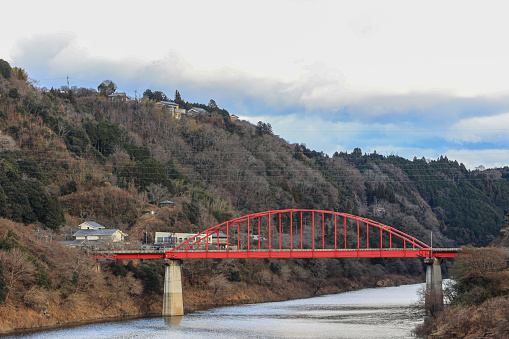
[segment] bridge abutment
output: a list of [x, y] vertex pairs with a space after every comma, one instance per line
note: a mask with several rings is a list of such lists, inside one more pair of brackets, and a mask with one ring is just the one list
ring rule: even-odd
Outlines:
[[164, 288], [163, 303], [162, 316], [181, 316], [184, 314], [183, 303], [182, 284], [181, 271], [181, 266], [182, 260], [175, 260], [171, 259], [166, 262], [165, 270], [164, 283]]

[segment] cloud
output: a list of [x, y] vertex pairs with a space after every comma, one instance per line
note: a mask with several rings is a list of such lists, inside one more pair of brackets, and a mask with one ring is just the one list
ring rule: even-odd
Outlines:
[[460, 120], [451, 127], [451, 130], [454, 134], [451, 139], [457, 142], [464, 143], [484, 143], [488, 142], [509, 145], [509, 113], [504, 113], [495, 115], [474, 117]]
[[506, 160], [509, 159], [509, 150], [502, 148], [492, 148], [490, 149], [477, 150], [467, 149], [450, 149], [445, 152], [450, 160], [456, 159], [458, 162], [462, 162], [469, 169], [474, 169], [479, 166], [482, 165], [488, 168], [500, 168], [508, 165]]
[[64, 53], [70, 49], [75, 48], [74, 44], [76, 39], [74, 35], [66, 33], [53, 33], [55, 34], [35, 35], [29, 38], [21, 38], [16, 43], [13, 52], [13, 58], [17, 64], [24, 68], [41, 69], [46, 69], [50, 68], [48, 71], [54, 67], [62, 57], [62, 53]]
[[[484, 165], [499, 164], [498, 160], [490, 160], [489, 156], [497, 157], [508, 143], [509, 115], [509, 98], [504, 95], [462, 96], [450, 88], [444, 87], [408, 86], [407, 90], [399, 86], [379, 86], [386, 79], [392, 81], [388, 70], [374, 72], [374, 76], [382, 76], [371, 83], [356, 79], [348, 69], [329, 60], [292, 59], [284, 73], [256, 72], [237, 63], [226, 65], [218, 62], [204, 63], [187, 51], [171, 47], [160, 56], [149, 59], [120, 55], [101, 55], [80, 45], [81, 37], [70, 33], [53, 32], [22, 38], [17, 41], [14, 56], [14, 65], [26, 68], [30, 76], [36, 79], [71, 77], [71, 85], [78, 83], [84, 87], [95, 87], [105, 79], [112, 79], [120, 89], [133, 95], [136, 89], [140, 95], [145, 89], [161, 90], [171, 97], [177, 88], [186, 101], [207, 103], [212, 97], [222, 107], [254, 123], [261, 121], [271, 123], [276, 133], [291, 142], [306, 143], [308, 147], [331, 155], [336, 151], [350, 151], [357, 146], [366, 152], [374, 152], [386, 155], [395, 154], [409, 158], [418, 157], [436, 158], [442, 155], [459, 157], [458, 161], [478, 166], [481, 159]], [[370, 27], [369, 20], [355, 29], [357, 35], [376, 35], [382, 22]], [[55, 84], [50, 83], [41, 86], [58, 87], [65, 83]], [[372, 31], [363, 33], [366, 28], [372, 27]], [[221, 55], [212, 58], [219, 61]]]

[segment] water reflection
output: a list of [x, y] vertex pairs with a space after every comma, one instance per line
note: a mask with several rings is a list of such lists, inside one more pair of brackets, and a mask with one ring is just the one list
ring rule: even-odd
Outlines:
[[120, 322], [95, 324], [25, 335], [24, 338], [194, 338], [343, 338], [411, 338], [413, 328], [423, 321], [423, 314], [411, 306], [417, 299], [417, 291], [423, 284], [395, 287], [370, 289], [320, 297], [283, 302], [247, 305], [221, 308], [198, 312], [180, 317], [174, 317], [139, 319]]
[[170, 327], [176, 327], [180, 326], [181, 322], [182, 322], [183, 316], [163, 316], [164, 324]]

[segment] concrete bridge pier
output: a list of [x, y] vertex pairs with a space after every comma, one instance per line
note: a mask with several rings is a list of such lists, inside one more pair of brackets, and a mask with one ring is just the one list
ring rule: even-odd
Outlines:
[[182, 260], [176, 259], [171, 259], [166, 261], [164, 283], [164, 288], [163, 303], [162, 316], [184, 316], [182, 287], [181, 268]]
[[435, 293], [442, 294], [442, 277], [441, 268], [442, 258], [425, 258], [425, 264], [427, 265], [426, 274], [426, 291]]
[[441, 268], [442, 258], [425, 258], [424, 261], [426, 265], [426, 287], [425, 306], [427, 310], [440, 309], [443, 307], [443, 301], [442, 278]]

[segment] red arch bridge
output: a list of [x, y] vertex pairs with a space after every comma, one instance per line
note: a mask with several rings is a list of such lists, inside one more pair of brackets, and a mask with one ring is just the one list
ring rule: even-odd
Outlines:
[[175, 300], [182, 299], [180, 271], [180, 259], [195, 258], [348, 258], [357, 257], [368, 258], [381, 257], [385, 258], [422, 257], [427, 265], [427, 285], [429, 290], [441, 292], [441, 275], [440, 268], [441, 258], [457, 256], [458, 248], [433, 248], [422, 241], [397, 229], [370, 219], [340, 212], [303, 209], [285, 209], [268, 211], [251, 214], [224, 222], [208, 229], [167, 250], [145, 251], [141, 250], [135, 251], [96, 252], [94, 258], [125, 259], [167, 259], [165, 283], [165, 293], [163, 304], [163, 315], [174, 315], [183, 314], [183, 306], [172, 306]]

